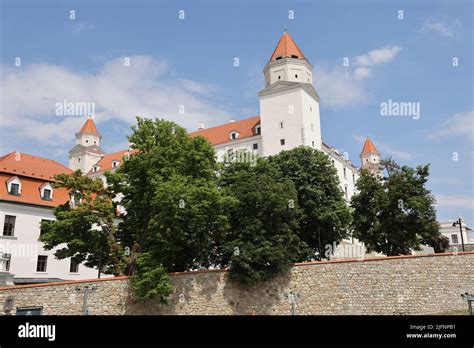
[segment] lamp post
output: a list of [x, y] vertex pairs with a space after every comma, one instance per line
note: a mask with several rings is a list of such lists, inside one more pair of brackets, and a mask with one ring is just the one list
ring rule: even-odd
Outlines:
[[461, 234], [462, 249], [463, 253], [465, 250], [463, 234], [462, 225], [462, 218], [460, 217], [457, 221], [452, 224], [452, 227], [456, 227], [454, 226], [459, 225], [460, 232]]
[[88, 306], [88, 300], [89, 292], [95, 292], [97, 288], [96, 284], [91, 286], [85, 286], [82, 288], [78, 286], [76, 288], [76, 292], [80, 293], [81, 291], [83, 294], [83, 315], [88, 315], [89, 311]]

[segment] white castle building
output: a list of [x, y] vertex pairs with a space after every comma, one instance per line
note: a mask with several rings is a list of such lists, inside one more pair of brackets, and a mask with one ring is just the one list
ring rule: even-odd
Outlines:
[[[101, 136], [92, 118], [89, 118], [75, 137], [76, 143], [69, 152], [69, 168], [51, 160], [22, 153], [12, 152], [0, 158], [0, 226], [4, 226], [0, 234], [0, 272], [14, 274], [16, 283], [46, 282], [62, 279], [81, 279], [97, 277], [97, 271], [67, 260], [55, 260], [53, 251], [45, 251], [39, 239], [41, 220], [54, 220], [53, 208], [70, 200], [68, 192], [63, 189], [53, 189], [54, 174], [69, 173], [78, 169], [87, 175], [105, 180], [104, 172], [116, 170], [128, 155], [134, 153], [128, 149], [107, 155], [100, 147]], [[319, 96], [313, 85], [313, 67], [289, 34], [285, 30], [264, 69], [265, 87], [258, 95], [260, 102], [260, 115], [206, 129], [202, 124], [190, 136], [203, 136], [213, 144], [218, 158], [242, 149], [259, 156], [268, 156], [300, 146], [307, 146], [324, 152], [330, 157], [337, 171], [342, 192], [348, 202], [356, 191], [355, 184], [359, 176], [359, 169], [343, 154], [323, 141], [320, 123]], [[377, 175], [380, 154], [368, 137], [360, 154], [361, 166]], [[349, 239], [340, 244], [362, 245], [353, 239]], [[25, 249], [25, 254], [18, 252]]]

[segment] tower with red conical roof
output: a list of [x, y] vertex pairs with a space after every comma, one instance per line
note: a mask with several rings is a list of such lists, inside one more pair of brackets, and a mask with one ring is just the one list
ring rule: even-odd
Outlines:
[[382, 172], [380, 169], [380, 154], [373, 143], [369, 137], [367, 137], [364, 144], [363, 148], [360, 154], [361, 164], [361, 168], [367, 170], [372, 174], [381, 178]]
[[319, 102], [319, 96], [313, 85], [312, 67], [302, 51], [287, 31], [285, 29], [263, 71], [265, 79], [265, 88], [259, 92], [260, 104], [260, 113], [262, 132], [262, 155], [268, 156], [277, 154], [281, 151], [300, 146], [308, 146], [320, 150], [322, 145], [320, 125]]
[[76, 144], [69, 152], [69, 168], [75, 171], [79, 169], [85, 174], [89, 172], [94, 165], [102, 158], [105, 153], [100, 147], [101, 136], [97, 129], [93, 118], [89, 117], [84, 124], [80, 131], [75, 135], [76, 139]]

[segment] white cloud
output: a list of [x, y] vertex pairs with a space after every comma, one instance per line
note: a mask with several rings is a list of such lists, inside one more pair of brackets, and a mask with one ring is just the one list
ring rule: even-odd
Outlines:
[[[400, 150], [396, 149], [391, 146], [387, 145], [387, 144], [376, 139], [371, 139], [378, 150], [382, 158], [392, 157], [396, 160], [405, 161], [409, 161], [413, 159], [413, 154]], [[354, 135], [354, 139], [359, 143], [361, 148], [366, 138], [360, 135]]]
[[358, 66], [373, 66], [379, 64], [388, 62], [394, 58], [401, 49], [399, 46], [388, 46], [380, 48], [369, 51], [367, 54], [356, 56], [354, 59], [354, 64]]
[[471, 209], [474, 210], [474, 199], [472, 196], [458, 195], [449, 195], [435, 194], [435, 197], [437, 202], [436, 206], [446, 208], [467, 209]]
[[[219, 123], [222, 118], [229, 118], [229, 114], [219, 106], [214, 104], [208, 96], [216, 87], [185, 79], [171, 79], [168, 75], [169, 67], [166, 61], [159, 61], [147, 56], [132, 56], [130, 67], [124, 66], [124, 58], [117, 58], [107, 62], [96, 73], [80, 73], [57, 65], [47, 64], [39, 64], [16, 68], [3, 67], [1, 85], [3, 90], [0, 105], [0, 123], [4, 134], [11, 133], [23, 141], [34, 140], [43, 145], [61, 145], [70, 143], [71, 137], [80, 127], [84, 121], [84, 117], [67, 117], [55, 116], [55, 104], [64, 100], [71, 102], [95, 102], [95, 121], [99, 124], [111, 120], [132, 124], [137, 115], [145, 117], [160, 117], [174, 121], [190, 130], [195, 130], [198, 122], [209, 124]], [[184, 104], [184, 114], [179, 113], [179, 106]]]
[[426, 138], [433, 139], [438, 139], [450, 136], [459, 136], [466, 137], [469, 141], [474, 141], [474, 110], [464, 112], [455, 114], [451, 116], [437, 129], [428, 134]]
[[457, 20], [450, 24], [444, 23], [440, 21], [436, 21], [432, 19], [426, 19], [423, 24], [419, 31], [423, 33], [429, 32], [433, 32], [438, 34], [444, 37], [453, 38], [455, 35], [455, 30], [461, 26], [461, 21]]
[[399, 46], [386, 46], [381, 48], [372, 50], [365, 54], [356, 56], [349, 60], [349, 67], [328, 68], [323, 66], [317, 66], [315, 70], [315, 78], [317, 89], [321, 96], [321, 101], [322, 105], [335, 108], [352, 106], [367, 100], [367, 93], [364, 83], [374, 74], [373, 66], [388, 62], [394, 58], [401, 49]]

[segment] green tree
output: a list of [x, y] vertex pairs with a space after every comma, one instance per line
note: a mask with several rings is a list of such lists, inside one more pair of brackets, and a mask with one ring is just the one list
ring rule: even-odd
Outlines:
[[230, 269], [230, 277], [244, 284], [253, 284], [263, 281], [287, 271], [293, 262], [297, 261], [301, 244], [299, 239], [292, 231], [297, 228], [296, 221], [296, 192], [291, 181], [283, 179], [281, 174], [275, 167], [270, 165], [267, 160], [259, 159], [256, 164], [235, 162], [224, 166], [220, 174], [220, 187], [237, 200], [238, 204], [234, 205], [230, 213], [230, 227], [225, 236], [221, 256], [223, 265], [228, 265]]
[[407, 166], [400, 167], [392, 160], [382, 161], [382, 167], [388, 171], [388, 175], [383, 181], [379, 180], [363, 170], [357, 184], [358, 194], [352, 197], [354, 237], [364, 242], [369, 252], [374, 251], [389, 255], [411, 254], [411, 250], [420, 250], [421, 244], [429, 245], [438, 250], [444, 246], [439, 230], [434, 207], [435, 199], [429, 190], [425, 187], [429, 174], [429, 165], [418, 166], [414, 169]]
[[135, 292], [138, 297], [148, 297], [167, 289], [162, 282], [144, 280], [157, 278], [163, 268], [166, 272], [183, 271], [211, 266], [217, 262], [217, 250], [225, 232], [228, 228], [227, 211], [232, 205], [233, 200], [217, 188], [216, 179], [217, 166], [213, 147], [203, 137], [189, 137], [185, 129], [169, 121], [137, 118], [137, 124], [132, 127], [133, 133], [129, 138], [134, 154], [125, 161], [115, 173], [109, 173], [107, 177], [115, 192], [120, 192], [122, 198], [120, 204], [127, 210], [120, 224], [118, 234], [124, 246], [128, 246], [131, 250], [127, 273], [137, 275], [133, 278]]
[[99, 268], [103, 272], [117, 275], [121, 273], [122, 251], [116, 237], [116, 231], [114, 223], [114, 206], [112, 200], [112, 194], [103, 184], [102, 180], [94, 180], [84, 175], [79, 171], [69, 174], [60, 174], [55, 176], [56, 182], [52, 185], [57, 188], [66, 188], [73, 199], [55, 208], [54, 213], [56, 220], [52, 221], [42, 221], [41, 226], [43, 233], [40, 237], [45, 249], [49, 250], [58, 247], [54, 254], [57, 259], [69, 258], [78, 263], [84, 262], [86, 266]]
[[269, 158], [270, 163], [276, 165], [286, 178], [292, 181], [297, 191], [298, 207], [297, 211], [298, 223], [297, 233], [300, 238], [308, 247], [308, 251], [301, 261], [313, 259], [321, 244], [321, 256], [325, 245], [329, 244], [338, 243], [348, 235], [351, 216], [348, 206], [344, 199], [342, 191], [339, 186], [339, 180], [336, 170], [327, 155], [320, 151], [307, 147], [301, 146], [288, 151], [282, 151], [277, 155]]

